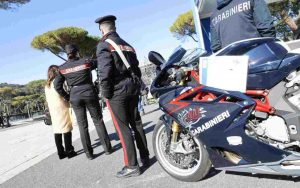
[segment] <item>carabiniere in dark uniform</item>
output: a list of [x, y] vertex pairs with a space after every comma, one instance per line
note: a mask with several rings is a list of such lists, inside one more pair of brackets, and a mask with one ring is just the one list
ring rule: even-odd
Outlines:
[[[122, 39], [116, 32], [115, 24], [116, 16], [106, 16], [97, 19], [95, 22], [99, 24], [103, 36], [97, 47], [97, 56], [99, 76], [102, 94], [107, 100], [108, 107], [111, 111], [113, 121], [119, 136], [123, 149], [125, 166], [121, 171], [117, 173], [117, 177], [127, 177], [136, 176], [140, 174], [139, 166], [137, 160], [134, 140], [131, 133], [131, 128], [134, 132], [134, 135], [143, 165], [145, 166], [149, 165], [149, 151], [148, 151], [146, 138], [142, 123], [141, 118], [138, 112], [138, 104], [140, 89], [140, 83], [135, 82], [141, 79], [141, 72], [139, 67], [139, 63], [134, 48]], [[109, 43], [105, 41], [108, 39], [112, 40], [118, 47], [122, 51], [130, 66], [127, 70], [127, 68], [114, 47]]]
[[[84, 59], [80, 59], [78, 55], [78, 48], [74, 45], [67, 45], [65, 50], [68, 55], [68, 61], [59, 67], [59, 73], [54, 82], [54, 86], [58, 93], [71, 103], [72, 107], [74, 110], [77, 120], [80, 132], [81, 141], [86, 154], [89, 159], [93, 159], [93, 149], [91, 145], [90, 137], [88, 129], [88, 124], [86, 112], [86, 109], [88, 109], [94, 123], [98, 135], [101, 143], [106, 154], [110, 154], [112, 149], [111, 145], [103, 119], [102, 112], [99, 104], [98, 97], [93, 84], [91, 71], [97, 67], [97, 62], [92, 61]], [[65, 91], [63, 87], [65, 80], [70, 88], [70, 95]]]

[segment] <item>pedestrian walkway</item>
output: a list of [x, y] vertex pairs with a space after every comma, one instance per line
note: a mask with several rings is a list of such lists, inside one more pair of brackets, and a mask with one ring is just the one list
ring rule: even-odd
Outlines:
[[[151, 181], [165, 178], [169, 176], [161, 170], [153, 155], [151, 140], [154, 127], [158, 120], [158, 118], [162, 113], [159, 109], [157, 104], [145, 106], [145, 114], [142, 118], [144, 128], [148, 142], [152, 167], [142, 176], [143, 178], [138, 181], [132, 181], [129, 179], [123, 183], [118, 181], [119, 179], [113, 176], [124, 166], [123, 157], [123, 149], [122, 151], [120, 140], [117, 139], [115, 129], [111, 121], [106, 122], [107, 131], [108, 131], [114, 151], [111, 155], [105, 155], [95, 130], [91, 132], [91, 137], [92, 147], [94, 148], [95, 160], [88, 160], [84, 153], [80, 139], [75, 140], [73, 144], [78, 154], [79, 155], [71, 159], [67, 159], [59, 160], [54, 150], [48, 157], [42, 156], [44, 154], [37, 155], [37, 158], [44, 158], [35, 163], [34, 165], [28, 164], [27, 170], [25, 170], [6, 181], [0, 184], [0, 188], [13, 188], [18, 187], [27, 188], [53, 188], [70, 187], [74, 188], [91, 187], [112, 187], [116, 188], [121, 187], [141, 187], [141, 184], [150, 186], [149, 185], [153, 183]], [[54, 143], [51, 133], [51, 142], [45, 144], [48, 145]], [[50, 130], [46, 125], [46, 129]], [[151, 175], [155, 173], [155, 177]], [[77, 126], [74, 131], [77, 130]], [[21, 141], [19, 144], [23, 144]], [[47, 150], [46, 146], [44, 149]], [[103, 113], [107, 114], [108, 112]]]
[[[0, 184], [16, 175], [41, 161], [57, 151], [56, 150], [52, 128], [52, 126], [46, 126], [42, 120], [37, 122], [32, 122], [28, 125], [25, 126], [19, 125], [13, 129], [10, 129], [0, 132]], [[73, 141], [79, 138], [79, 129], [75, 124], [73, 131]], [[106, 122], [110, 120], [110, 113], [106, 108], [103, 112], [104, 121]], [[88, 114], [89, 124], [89, 130], [92, 131], [95, 129], [91, 120], [90, 116]], [[30, 123], [27, 120], [25, 123], [26, 124]]]

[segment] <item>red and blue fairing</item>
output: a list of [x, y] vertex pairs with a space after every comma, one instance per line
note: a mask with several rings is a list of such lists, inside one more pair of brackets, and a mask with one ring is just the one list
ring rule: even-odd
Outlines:
[[[191, 135], [200, 140], [206, 147], [211, 156], [211, 160], [216, 168], [236, 165], [227, 160], [218, 153], [218, 150], [223, 150], [230, 151], [237, 154], [243, 158], [240, 163], [247, 164], [253, 164], [279, 161], [292, 153], [277, 148], [248, 136], [245, 132], [245, 127], [250, 116], [256, 106], [256, 101], [244, 94], [239, 92], [226, 91], [201, 85], [198, 86], [193, 88], [180, 87], [161, 96], [159, 102], [161, 109], [173, 120], [180, 124], [184, 128], [189, 131]], [[230, 142], [229, 139], [234, 138], [232, 137], [238, 138], [239, 142]]]

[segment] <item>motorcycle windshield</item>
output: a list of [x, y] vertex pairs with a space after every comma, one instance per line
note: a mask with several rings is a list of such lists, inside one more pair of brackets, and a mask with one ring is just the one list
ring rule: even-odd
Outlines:
[[164, 69], [173, 65], [182, 66], [187, 66], [194, 63], [198, 63], [200, 58], [204, 51], [199, 48], [189, 49], [187, 50], [185, 49], [181, 46], [180, 46], [176, 48], [168, 60], [162, 67], [162, 69]]
[[186, 66], [186, 67], [191, 65], [195, 65], [195, 63], [198, 64], [199, 62], [199, 58], [204, 54], [202, 53], [206, 52], [201, 49], [200, 48], [196, 48], [192, 49], [186, 50], [186, 52], [182, 58], [181, 59], [181, 60], [173, 64], [175, 65], [182, 66]]
[[180, 62], [180, 61], [184, 55], [185, 55], [186, 51], [182, 46], [180, 46], [176, 48], [173, 52], [169, 59], [168, 58], [167, 62], [162, 65], [162, 69], [164, 69], [173, 65], [178, 62]]

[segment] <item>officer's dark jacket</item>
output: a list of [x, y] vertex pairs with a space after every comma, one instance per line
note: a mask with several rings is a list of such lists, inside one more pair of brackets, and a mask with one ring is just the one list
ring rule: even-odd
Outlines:
[[215, 52], [224, 47], [234, 42], [251, 38], [264, 37], [276, 37], [275, 29], [273, 23], [273, 19], [265, 2], [265, 0], [217, 0], [217, 9], [213, 13], [211, 17], [211, 49]]
[[134, 48], [122, 39], [119, 36], [116, 32], [111, 32], [103, 36], [97, 47], [98, 74], [102, 93], [105, 98], [111, 98], [112, 96], [125, 95], [134, 95], [139, 92], [134, 86], [130, 71], [126, 67], [120, 57], [116, 51], [113, 46], [104, 41], [108, 38], [115, 42], [121, 49], [130, 65], [130, 68], [132, 72], [139, 77], [141, 77], [141, 72], [139, 68], [139, 63]]
[[[59, 69], [59, 73], [57, 77], [55, 78], [54, 82], [54, 86], [57, 92], [67, 100], [70, 97], [70, 100], [95, 98], [97, 96], [95, 90], [92, 80], [92, 76], [91, 71], [97, 67], [97, 63], [93, 61], [91, 61], [84, 59], [78, 59], [76, 60], [69, 60], [65, 63], [60, 66]], [[70, 88], [70, 96], [69, 95], [64, 89], [63, 85], [66, 80], [67, 84]]]

